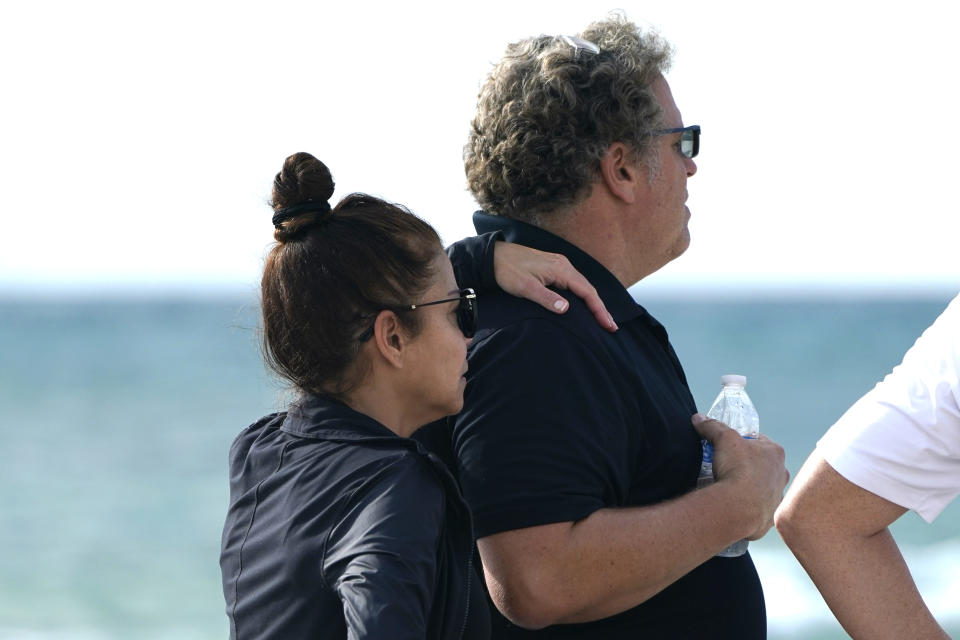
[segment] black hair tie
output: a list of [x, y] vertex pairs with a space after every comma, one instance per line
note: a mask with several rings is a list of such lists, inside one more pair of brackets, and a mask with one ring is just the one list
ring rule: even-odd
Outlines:
[[272, 222], [275, 227], [279, 229], [282, 223], [287, 220], [305, 213], [312, 212], [316, 212], [320, 214], [324, 214], [329, 212], [331, 208], [328, 202], [308, 202], [281, 209], [274, 214], [272, 218]]

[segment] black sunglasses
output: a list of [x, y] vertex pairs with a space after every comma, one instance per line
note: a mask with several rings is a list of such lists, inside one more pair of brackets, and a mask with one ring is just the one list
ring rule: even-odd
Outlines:
[[[457, 312], [457, 323], [465, 338], [472, 338], [475, 334], [478, 327], [478, 318], [477, 295], [473, 288], [465, 288], [460, 290], [459, 295], [456, 297], [422, 303], [386, 307], [384, 308], [398, 312], [415, 310], [422, 307], [451, 302], [459, 301]], [[374, 330], [373, 325], [357, 338], [362, 342], [372, 337]]]
[[701, 126], [697, 125], [691, 125], [686, 127], [674, 128], [650, 131], [650, 135], [664, 135], [677, 133], [681, 133], [680, 144], [680, 152], [687, 158], [694, 158], [699, 154]]

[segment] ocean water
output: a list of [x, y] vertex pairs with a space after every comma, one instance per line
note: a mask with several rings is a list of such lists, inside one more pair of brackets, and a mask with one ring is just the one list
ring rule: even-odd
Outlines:
[[[0, 300], [0, 591], [0, 638], [32, 640], [209, 639], [228, 636], [218, 568], [219, 536], [227, 500], [226, 453], [235, 433], [261, 415], [283, 406], [288, 396], [260, 365], [254, 298], [204, 302], [193, 299], [146, 299]], [[656, 299], [642, 301], [668, 328], [701, 410], [709, 408], [724, 373], [744, 373], [765, 432], [786, 447], [788, 467], [794, 475], [824, 430], [881, 377], [944, 308], [950, 296], [896, 300], [842, 299], [714, 302]], [[893, 527], [926, 601], [949, 631], [960, 636], [960, 508], [952, 504], [932, 526], [910, 512]], [[845, 637], [807, 577], [774, 532], [751, 546], [767, 595], [771, 638], [833, 639]]]

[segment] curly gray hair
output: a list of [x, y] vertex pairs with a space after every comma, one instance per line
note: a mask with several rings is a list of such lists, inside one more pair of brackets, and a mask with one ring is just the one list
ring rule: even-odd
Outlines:
[[561, 210], [588, 196], [601, 158], [612, 143], [623, 142], [632, 148], [640, 159], [647, 160], [651, 146], [649, 133], [662, 125], [662, 111], [649, 85], [669, 68], [672, 50], [655, 32], [645, 33], [621, 15], [591, 24], [578, 37], [600, 47], [598, 52], [580, 46], [575, 38], [542, 35], [509, 45], [503, 59], [494, 68], [479, 92], [478, 108], [464, 152], [465, 169], [469, 188], [482, 208], [491, 213], [540, 225], [548, 213]]

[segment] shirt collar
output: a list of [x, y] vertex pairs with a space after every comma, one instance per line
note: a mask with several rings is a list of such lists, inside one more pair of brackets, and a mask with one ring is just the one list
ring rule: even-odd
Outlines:
[[281, 430], [296, 435], [327, 440], [348, 441], [358, 441], [392, 439], [400, 442], [405, 440], [383, 425], [367, 415], [358, 412], [341, 402], [315, 395], [307, 395], [290, 405]]
[[483, 211], [478, 211], [473, 214], [474, 225], [478, 233], [501, 231], [505, 240], [544, 251], [561, 254], [567, 257], [571, 264], [594, 286], [608, 310], [619, 325], [640, 316], [649, 314], [632, 297], [628, 291], [611, 272], [594, 258], [571, 243], [541, 228], [513, 219], [489, 214]]

